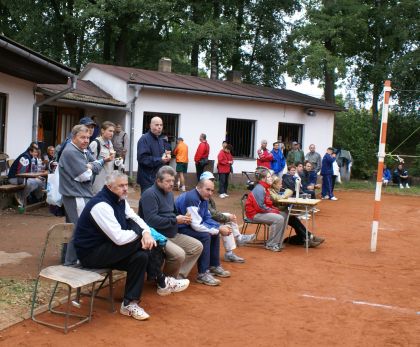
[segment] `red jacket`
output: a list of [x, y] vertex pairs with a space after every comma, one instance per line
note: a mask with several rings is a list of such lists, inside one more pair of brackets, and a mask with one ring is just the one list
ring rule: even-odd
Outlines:
[[210, 149], [209, 145], [206, 140], [202, 142], [201, 141], [194, 156], [194, 160], [197, 164], [201, 159], [205, 158], [208, 158]]
[[[252, 220], [256, 214], [263, 213], [274, 213], [279, 214], [279, 210], [274, 206], [270, 196], [270, 192], [269, 190], [270, 186], [264, 182], [260, 181], [250, 194], [248, 196], [245, 206], [245, 211], [247, 218]], [[257, 199], [262, 201], [257, 202]], [[263, 204], [264, 208], [260, 206]]]
[[267, 168], [270, 169], [270, 165], [272, 160], [273, 160], [273, 156], [272, 153], [269, 152], [268, 149], [263, 150], [259, 149], [257, 152], [258, 156], [257, 161], [257, 166], [262, 166]]
[[223, 149], [219, 152], [218, 157], [218, 163], [217, 165], [218, 173], [230, 173], [231, 167], [231, 163], [233, 163], [233, 158], [231, 154], [232, 153], [225, 152]]

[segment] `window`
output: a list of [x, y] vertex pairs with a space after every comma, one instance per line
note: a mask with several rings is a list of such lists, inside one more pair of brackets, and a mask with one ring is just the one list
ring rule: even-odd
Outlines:
[[290, 146], [293, 141], [299, 142], [302, 146], [302, 134], [303, 126], [300, 124], [283, 123], [279, 123], [278, 128], [278, 140], [284, 143], [286, 146], [290, 144]]
[[150, 128], [150, 122], [153, 117], [160, 117], [163, 122], [163, 135], [168, 135], [168, 141], [171, 145], [171, 148], [174, 149], [176, 145], [176, 140], [178, 136], [178, 123], [179, 115], [177, 114], [166, 113], [152, 112], [144, 112], [143, 119], [143, 134], [147, 132]]
[[226, 141], [233, 146], [233, 156], [241, 158], [254, 158], [253, 150], [254, 146], [255, 126], [255, 120], [249, 120], [228, 118], [226, 125]]
[[5, 138], [6, 118], [6, 94], [4, 94], [0, 93], [0, 152], [4, 152]]

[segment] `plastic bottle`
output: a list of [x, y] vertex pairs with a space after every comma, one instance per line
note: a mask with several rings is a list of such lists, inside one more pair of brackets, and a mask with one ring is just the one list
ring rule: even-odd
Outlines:
[[39, 172], [43, 171], [44, 167], [42, 160], [39, 157], [37, 160], [37, 171]]
[[33, 157], [31, 160], [31, 165], [30, 172], [36, 172], [37, 170], [37, 162], [36, 158]]

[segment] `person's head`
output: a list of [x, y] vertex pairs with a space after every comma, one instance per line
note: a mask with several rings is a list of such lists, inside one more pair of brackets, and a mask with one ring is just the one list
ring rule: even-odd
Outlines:
[[304, 166], [301, 162], [298, 162], [296, 165], [296, 169], [298, 173], [299, 173], [303, 172]]
[[289, 165], [288, 168], [289, 174], [294, 175], [296, 174], [296, 166], [292, 164], [293, 165]]
[[183, 142], [183, 138], [182, 137], [178, 137], [177, 140], [178, 145], [179, 143]]
[[228, 144], [227, 141], [223, 141], [222, 144], [222, 149], [225, 149]]
[[85, 125], [88, 129], [89, 133], [89, 137], [91, 137], [93, 134], [95, 127], [96, 123], [94, 122], [92, 118], [86, 116], [86, 117], [81, 118], [79, 122], [80, 125]]
[[38, 150], [39, 148], [37, 142], [31, 142], [27, 149], [28, 153], [29, 152], [34, 149]]
[[115, 133], [119, 134], [122, 130], [122, 128], [121, 124], [117, 124], [119, 123], [115, 124]]
[[48, 146], [47, 151], [48, 156], [53, 157], [55, 152], [55, 150], [54, 146]]
[[214, 183], [212, 179], [203, 179], [199, 181], [196, 187], [197, 190], [200, 196], [203, 200], [209, 200], [213, 194], [214, 192]]
[[316, 148], [314, 144], [311, 144], [309, 147], [309, 151], [312, 153], [314, 153]]
[[165, 165], [160, 168], [157, 173], [156, 178], [156, 185], [162, 190], [166, 193], [168, 193], [172, 191], [174, 186], [176, 173], [174, 169], [170, 166]]
[[223, 150], [228, 153], [231, 153], [233, 149], [233, 146], [229, 144], [227, 144], [225, 148]]
[[200, 181], [203, 180], [207, 179], [212, 180], [214, 181], [215, 179], [214, 174], [209, 171], [205, 171], [200, 175], [199, 179]]
[[299, 148], [299, 143], [295, 141], [292, 142], [292, 147], [294, 150], [298, 150]]
[[264, 167], [257, 167], [256, 172], [255, 170], [255, 175], [258, 181], [261, 181], [266, 183], [271, 186], [273, 178], [270, 170]]
[[334, 148], [330, 147], [327, 148], [327, 153], [331, 155], [332, 154], [334, 153]]
[[275, 175], [273, 175], [272, 180], [272, 184], [271, 186], [274, 190], [279, 191], [282, 185], [282, 181], [280, 177]]
[[199, 138], [200, 142], [206, 141], [206, 134], [202, 133], [201, 133]]
[[128, 195], [128, 179], [127, 175], [118, 170], [114, 170], [106, 177], [105, 184], [109, 190], [115, 194], [121, 199], [126, 199]]
[[75, 125], [72, 129], [71, 134], [72, 138], [72, 142], [80, 149], [85, 149], [88, 147], [89, 143], [90, 133], [89, 135], [89, 130], [86, 125], [82, 125], [78, 124], [80, 125]]
[[312, 169], [313, 167], [311, 162], [309, 161], [305, 161], [304, 167], [307, 172], [312, 171]]
[[279, 149], [280, 143], [278, 142], [274, 142], [273, 145], [273, 149], [277, 151]]
[[263, 139], [261, 142], [261, 147], [262, 149], [266, 149], [267, 147], [267, 140]]
[[106, 140], [111, 140], [114, 134], [115, 126], [114, 122], [106, 121], [102, 123], [101, 128], [101, 137]]
[[156, 136], [160, 136], [162, 134], [163, 128], [163, 122], [161, 118], [159, 117], [154, 117], [151, 119], [150, 126], [150, 132]]
[[402, 170], [404, 165], [402, 164], [404, 163], [399, 163], [398, 165], [398, 169], [401, 170]]

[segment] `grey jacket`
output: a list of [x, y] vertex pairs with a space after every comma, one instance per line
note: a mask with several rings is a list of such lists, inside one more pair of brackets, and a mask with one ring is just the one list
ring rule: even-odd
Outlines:
[[312, 153], [313, 152], [309, 152], [305, 155], [305, 159], [312, 163], [313, 167], [313, 171], [318, 172], [321, 170], [321, 158], [320, 154], [316, 152]]
[[[103, 160], [95, 160], [89, 150], [82, 150], [77, 147], [71, 142], [64, 148], [59, 160], [59, 191], [63, 196], [72, 197], [79, 197], [90, 198], [93, 196], [92, 189], [92, 184], [93, 174], [98, 174], [103, 165]], [[87, 169], [87, 165], [89, 162], [92, 166], [92, 175]]]

